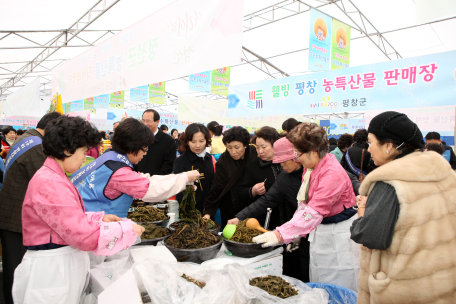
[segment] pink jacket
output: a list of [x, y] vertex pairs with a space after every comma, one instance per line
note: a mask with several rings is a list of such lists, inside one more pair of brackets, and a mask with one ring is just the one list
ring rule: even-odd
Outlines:
[[93, 159], [97, 159], [100, 155], [100, 147], [98, 145], [95, 147], [93, 147], [89, 149], [86, 155], [95, 158]]
[[97, 255], [112, 255], [133, 245], [137, 237], [130, 220], [107, 223], [102, 221], [105, 212], [90, 212], [86, 214], [83, 202], [78, 191], [69, 180], [57, 162], [51, 158], [47, 158], [43, 166], [38, 170], [30, 181], [24, 200], [22, 212], [23, 242], [24, 246], [35, 246], [50, 243], [72, 246], [83, 251], [93, 251]]
[[[299, 204], [298, 208], [293, 217], [290, 221], [277, 228], [286, 244], [306, 235], [316, 228], [321, 222], [323, 218], [332, 216], [342, 212], [346, 208], [351, 208], [355, 202], [355, 196], [350, 178], [338, 161], [335, 156], [331, 154], [327, 154], [314, 169], [310, 176], [309, 199], [307, 205], [303, 202]], [[306, 172], [304, 168], [303, 177]]]

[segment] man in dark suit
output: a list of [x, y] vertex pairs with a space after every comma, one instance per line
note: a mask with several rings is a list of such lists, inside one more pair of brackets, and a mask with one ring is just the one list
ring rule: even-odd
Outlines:
[[155, 135], [155, 140], [153, 144], [148, 147], [148, 152], [138, 164], [137, 167], [138, 171], [144, 173], [148, 173], [151, 175], [166, 175], [172, 173], [174, 160], [176, 159], [176, 146], [173, 138], [159, 129], [158, 125], [160, 121], [160, 116], [158, 112], [152, 109], [149, 109], [143, 112], [142, 122], [148, 126]]
[[453, 150], [450, 146], [446, 145], [443, 145], [442, 142], [440, 135], [438, 132], [428, 132], [426, 136], [426, 144], [435, 143], [443, 146], [443, 147], [445, 151], [443, 154], [444, 158], [449, 162], [453, 170], [456, 170], [456, 158], [455, 154]]

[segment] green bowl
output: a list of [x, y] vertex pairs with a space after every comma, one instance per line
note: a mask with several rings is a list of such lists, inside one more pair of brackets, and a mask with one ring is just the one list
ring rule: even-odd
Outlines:
[[234, 234], [236, 230], [236, 225], [232, 224], [227, 224], [223, 230], [223, 237], [227, 239], [230, 239]]

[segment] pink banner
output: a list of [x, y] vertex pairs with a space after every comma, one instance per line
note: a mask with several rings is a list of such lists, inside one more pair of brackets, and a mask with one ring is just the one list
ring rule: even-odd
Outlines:
[[30, 127], [36, 127], [40, 119], [39, 117], [21, 116], [12, 116], [10, 117], [6, 117], [0, 120], [0, 125], [9, 125], [13, 126]]
[[60, 92], [64, 103], [159, 82], [225, 66], [241, 63], [242, 36], [243, 30], [243, 0], [177, 0], [166, 7], [122, 31], [62, 65], [52, 70], [52, 93]]
[[[438, 132], [447, 131], [453, 131], [455, 128], [455, 106], [440, 106], [438, 107], [408, 108], [402, 109], [395, 109], [395, 111], [406, 114], [411, 120], [417, 124], [421, 131], [434, 131]], [[384, 110], [378, 110], [374, 111], [367, 111], [365, 115], [366, 119], [366, 129], [372, 119], [372, 118], [381, 113], [386, 111]]]

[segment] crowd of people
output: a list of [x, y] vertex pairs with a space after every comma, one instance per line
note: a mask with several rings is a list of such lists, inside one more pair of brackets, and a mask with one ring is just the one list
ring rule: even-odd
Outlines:
[[[20, 135], [11, 127], [3, 128], [2, 155], [6, 161], [0, 177], [0, 235], [3, 253], [3, 290], [6, 303], [44, 303], [78, 303], [86, 285], [91, 257], [112, 255], [133, 245], [145, 229], [126, 219], [127, 212], [134, 198], [149, 202], [160, 202], [174, 195], [181, 201], [183, 188], [190, 182], [196, 188], [196, 207], [203, 216], [219, 222], [222, 230], [227, 224], [236, 224], [247, 218], [256, 218], [263, 224], [269, 207], [272, 211], [267, 232], [253, 239], [263, 247], [284, 245], [283, 273], [306, 282], [322, 282], [342, 286], [358, 292], [358, 303], [451, 303], [456, 298], [456, 218], [456, 157], [452, 148], [443, 143], [438, 133], [430, 132], [424, 137], [418, 127], [404, 114], [388, 111], [373, 118], [367, 129], [329, 139], [324, 129], [314, 123], [301, 123], [292, 117], [283, 123], [281, 133], [269, 126], [261, 127], [252, 137], [246, 129], [237, 126], [226, 130], [214, 120], [206, 125], [196, 123], [188, 125], [183, 133], [160, 124], [158, 111], [150, 109], [144, 112], [141, 120], [126, 118], [114, 124], [112, 134], [104, 134], [82, 118], [63, 116], [56, 112], [45, 114], [36, 127]], [[96, 157], [97, 163], [80, 168], [91, 149], [100, 145], [100, 140], [111, 140], [111, 148]]]

